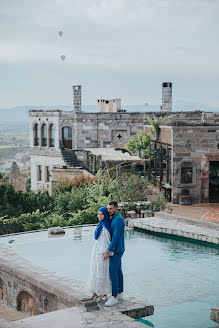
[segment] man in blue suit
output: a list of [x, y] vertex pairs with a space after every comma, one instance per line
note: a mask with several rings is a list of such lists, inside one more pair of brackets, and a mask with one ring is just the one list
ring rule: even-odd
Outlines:
[[107, 206], [108, 210], [111, 220], [111, 241], [109, 246], [107, 250], [104, 255], [104, 259], [106, 260], [110, 258], [110, 264], [109, 268], [112, 285], [112, 295], [109, 300], [105, 304], [105, 306], [112, 306], [118, 303], [118, 299], [121, 299], [122, 297], [121, 293], [123, 292], [123, 275], [121, 265], [121, 259], [123, 254], [125, 250], [124, 243], [124, 232], [125, 222], [123, 218], [118, 211], [118, 205], [115, 201], [111, 201]]

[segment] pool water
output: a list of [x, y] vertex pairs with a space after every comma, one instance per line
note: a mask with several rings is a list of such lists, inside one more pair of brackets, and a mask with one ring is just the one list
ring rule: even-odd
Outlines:
[[[124, 276], [125, 293], [147, 301], [155, 306], [155, 315], [144, 318], [151, 322], [155, 328], [207, 328], [217, 325], [209, 319], [211, 306], [219, 306], [219, 249], [204, 246], [197, 244], [154, 236], [132, 229], [127, 229], [125, 234], [126, 240], [126, 251], [122, 259]], [[6, 243], [18, 253], [33, 263], [64, 276], [86, 281], [88, 276], [91, 250], [94, 239], [93, 234], [95, 227], [65, 229], [66, 232], [64, 236], [48, 238], [48, 231], [38, 232], [0, 238], [0, 243]], [[15, 239], [11, 245], [7, 243], [10, 239]]]

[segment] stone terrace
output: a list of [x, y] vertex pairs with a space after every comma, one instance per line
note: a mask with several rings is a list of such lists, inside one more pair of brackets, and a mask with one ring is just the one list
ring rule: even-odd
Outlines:
[[[14, 327], [19, 328], [49, 327], [52, 323], [53, 328], [62, 326], [62, 328], [75, 327], [79, 328], [79, 325], [72, 326], [72, 316], [75, 316], [80, 322], [82, 328], [113, 327], [128, 327], [132, 328], [143, 327], [143, 324], [135, 321], [135, 318], [142, 317], [153, 314], [154, 310], [153, 306], [146, 302], [143, 302], [132, 297], [127, 297], [112, 308], [105, 308], [102, 303], [97, 303], [90, 300], [86, 288], [86, 284], [82, 282], [68, 278], [58, 276], [54, 273], [32, 264], [20, 256], [6, 245], [1, 245], [0, 252], [0, 281], [3, 287], [7, 289], [7, 304], [16, 310], [19, 306], [18, 301], [20, 294], [25, 293], [31, 296], [31, 299], [24, 299], [29, 304], [23, 304], [25, 309], [30, 310], [30, 304], [33, 304], [35, 311], [42, 314], [37, 316], [33, 316], [29, 318], [18, 320], [14, 317], [13, 322], [7, 325], [3, 319], [10, 321], [10, 319], [2, 313], [2, 324], [0, 320], [0, 328]], [[60, 322], [62, 316], [62, 323]]]

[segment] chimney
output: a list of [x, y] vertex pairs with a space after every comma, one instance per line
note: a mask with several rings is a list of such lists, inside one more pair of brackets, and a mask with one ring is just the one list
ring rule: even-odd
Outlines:
[[172, 83], [170, 82], [165, 82], [163, 83], [162, 84], [162, 102], [161, 111], [164, 112], [171, 112], [172, 110]]
[[113, 98], [115, 99], [97, 99], [97, 103], [98, 111], [101, 112], [117, 112], [121, 111], [121, 99], [117, 98]]
[[77, 112], [81, 111], [81, 85], [74, 85], [73, 88], [73, 107], [75, 112]]

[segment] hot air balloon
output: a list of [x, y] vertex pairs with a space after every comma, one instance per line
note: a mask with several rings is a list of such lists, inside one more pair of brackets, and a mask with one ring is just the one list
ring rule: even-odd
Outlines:
[[61, 31], [58, 31], [59, 36], [61, 37], [63, 35], [63, 31], [59, 30]]
[[61, 55], [60, 58], [64, 61], [66, 57], [65, 55]]

